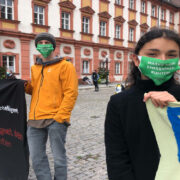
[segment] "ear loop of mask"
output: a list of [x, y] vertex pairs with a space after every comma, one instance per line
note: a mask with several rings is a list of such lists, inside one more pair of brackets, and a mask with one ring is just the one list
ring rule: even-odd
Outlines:
[[[140, 65], [142, 57], [143, 56], [138, 56], [138, 59], [140, 63], [138, 64]], [[139, 67], [138, 65], [139, 72], [140, 71], [142, 73], [140, 68]]]

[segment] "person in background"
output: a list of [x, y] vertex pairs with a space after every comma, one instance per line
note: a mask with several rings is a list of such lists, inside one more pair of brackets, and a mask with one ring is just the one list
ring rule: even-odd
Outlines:
[[115, 94], [120, 93], [122, 90], [121, 84], [117, 84], [115, 90]]
[[86, 84], [93, 85], [89, 78], [86, 76], [84, 78], [83, 76], [83, 81], [86, 82], [88, 83]]
[[[154, 180], [156, 176], [161, 155], [158, 146], [146, 107], [146, 102], [149, 98], [152, 102], [154, 108], [164, 108], [171, 102], [175, 102], [180, 101], [180, 88], [173, 76], [175, 72], [179, 69], [178, 63], [180, 55], [180, 38], [178, 34], [171, 30], [155, 28], [144, 34], [137, 43], [133, 56], [133, 64], [129, 76], [129, 88], [111, 97], [107, 107], [105, 123], [105, 139], [106, 157], [108, 176], [110, 180]], [[176, 169], [180, 167], [174, 167], [174, 172], [169, 172], [169, 167], [166, 167], [166, 171], [160, 171], [160, 175], [167, 177], [162, 180], [168, 180], [175, 176], [179, 179], [177, 175], [178, 171]], [[166, 67], [164, 73], [162, 73], [162, 67]], [[153, 71], [148, 69], [148, 67], [153, 68]], [[158, 121], [162, 121], [162, 119], [155, 119]], [[170, 63], [172, 68], [168, 68]], [[149, 65], [154, 65], [153, 67]]]
[[30, 154], [32, 161], [32, 165], [37, 178], [37, 180], [52, 180], [48, 159], [46, 153], [46, 143], [49, 136], [50, 144], [51, 148], [54, 159], [54, 179], [59, 180], [67, 180], [67, 162], [65, 145], [68, 126], [70, 125], [70, 120], [71, 112], [75, 104], [77, 98], [78, 92], [78, 84], [76, 72], [74, 67], [72, 63], [67, 62], [65, 58], [61, 58], [55, 57], [54, 52], [56, 47], [56, 43], [55, 39], [53, 35], [48, 33], [39, 33], [35, 38], [35, 43], [36, 49], [40, 52], [41, 56], [36, 63], [36, 64], [31, 67], [31, 81], [25, 84], [25, 90], [28, 94], [32, 95], [31, 100], [28, 124], [27, 136]]
[[12, 70], [7, 70], [6, 75], [8, 80], [9, 79], [16, 79], [16, 77]]
[[92, 80], [95, 87], [95, 90], [96, 92], [99, 91], [98, 81], [99, 77], [99, 73], [98, 75], [97, 70], [95, 70], [92, 74]]

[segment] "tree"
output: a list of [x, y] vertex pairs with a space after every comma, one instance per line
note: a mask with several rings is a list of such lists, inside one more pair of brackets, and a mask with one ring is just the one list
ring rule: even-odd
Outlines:
[[99, 67], [98, 70], [99, 77], [99, 81], [103, 80], [102, 79], [106, 80], [107, 79], [109, 74], [109, 70], [107, 70], [107, 69], [103, 67]]
[[2, 79], [6, 79], [6, 68], [4, 67], [0, 67], [0, 81]]

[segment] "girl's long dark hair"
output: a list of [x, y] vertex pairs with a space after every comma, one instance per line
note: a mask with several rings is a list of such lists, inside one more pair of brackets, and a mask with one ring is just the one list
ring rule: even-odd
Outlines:
[[[171, 40], [177, 43], [180, 49], [180, 38], [179, 34], [174, 31], [168, 29], [158, 28], [152, 28], [151, 30], [146, 33], [141, 37], [137, 43], [135, 48], [134, 50], [134, 54], [138, 55], [140, 50], [141, 50], [146, 43], [149, 42], [154, 39], [163, 37], [169, 40]], [[128, 73], [128, 77], [126, 81], [126, 83], [129, 85], [127, 86], [131, 86], [135, 84], [138, 77], [140, 77], [141, 74], [139, 70], [134, 64], [134, 62], [131, 62], [131, 67], [129, 75]]]

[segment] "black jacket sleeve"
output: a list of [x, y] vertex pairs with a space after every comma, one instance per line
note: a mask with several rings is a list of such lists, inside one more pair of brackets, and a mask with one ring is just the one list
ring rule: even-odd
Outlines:
[[121, 110], [118, 108], [115, 102], [113, 103], [112, 97], [108, 104], [107, 109], [105, 123], [105, 139], [106, 159], [108, 175], [108, 176], [110, 180], [135, 180], [135, 178], [132, 170], [132, 166], [130, 158], [128, 151], [128, 148], [125, 140], [120, 118], [121, 118], [120, 113]]

